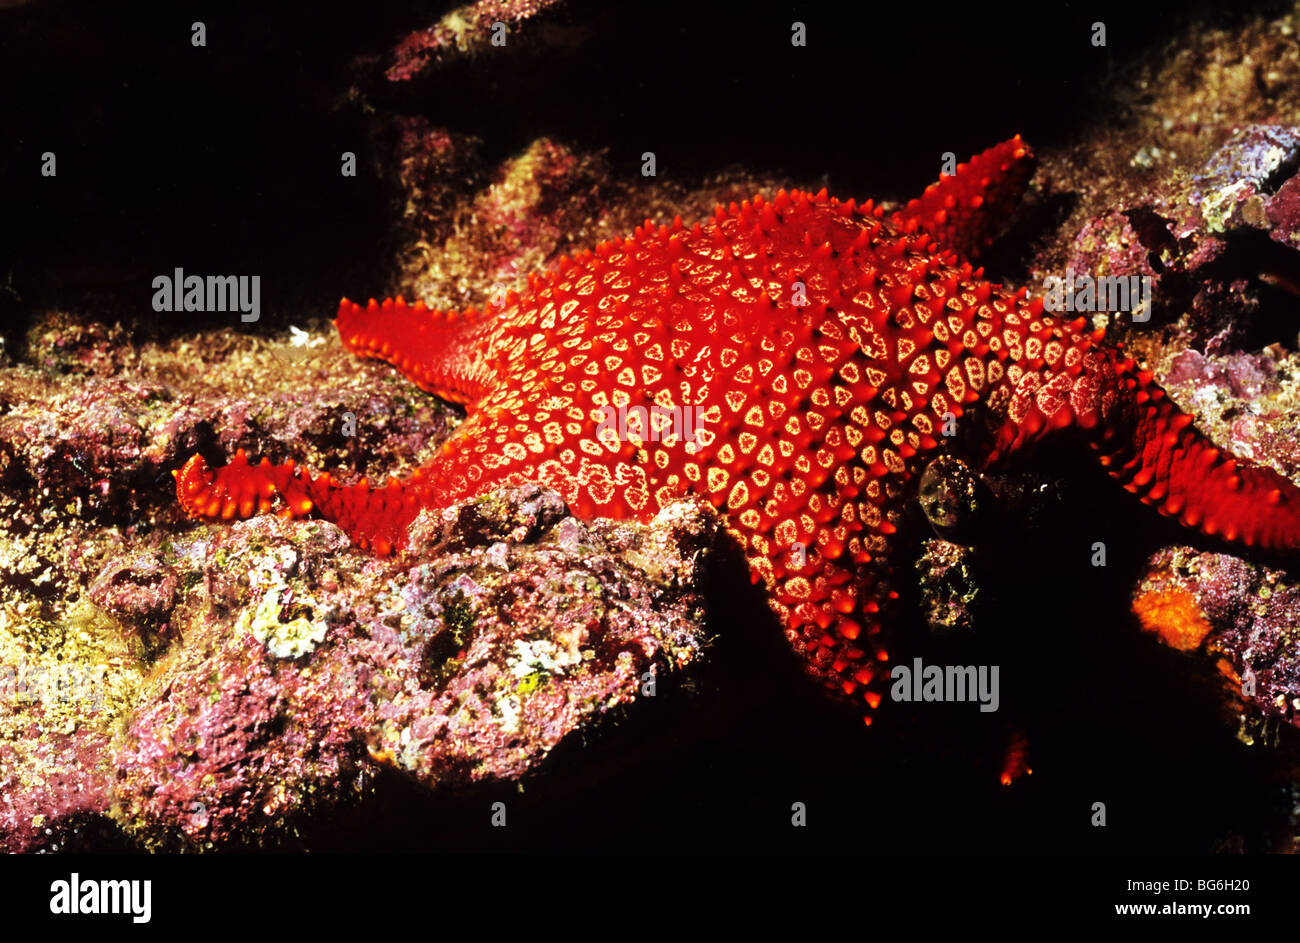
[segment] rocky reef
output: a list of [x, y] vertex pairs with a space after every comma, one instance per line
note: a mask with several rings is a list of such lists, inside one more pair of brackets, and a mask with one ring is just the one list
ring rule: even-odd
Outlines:
[[111, 551], [91, 590], [91, 611], [75, 642], [39, 640], [11, 630], [5, 663], [19, 666], [10, 678], [3, 744], [7, 781], [0, 813], [0, 834], [11, 850], [75, 849], [115, 828], [147, 848], [283, 847], [306, 816], [328, 812], [364, 794], [380, 765], [400, 770], [431, 790], [516, 779], [535, 769], [555, 746], [611, 710], [654, 695], [705, 650], [699, 578], [718, 531], [713, 509], [688, 501], [668, 507], [648, 526], [577, 522], [554, 494], [532, 488], [494, 493], [416, 521], [418, 553], [403, 561], [379, 561], [348, 552], [344, 533], [327, 522], [286, 522], [272, 516], [176, 536], [158, 532], [132, 549]]

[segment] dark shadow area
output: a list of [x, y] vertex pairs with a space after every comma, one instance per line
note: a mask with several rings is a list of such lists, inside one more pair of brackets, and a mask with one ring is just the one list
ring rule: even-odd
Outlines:
[[[576, 0], [553, 17], [571, 39], [546, 46], [553, 33], [524, 31], [495, 59], [458, 59], [398, 84], [383, 78], [395, 42], [435, 19], [453, 4], [409, 3], [338, 9], [232, 2], [216, 10], [183, 4], [30, 3], [0, 10], [0, 123], [0, 202], [8, 218], [0, 238], [0, 313], [12, 333], [30, 308], [43, 305], [83, 305], [101, 316], [168, 332], [205, 325], [247, 332], [332, 313], [340, 295], [379, 293], [389, 274], [392, 224], [402, 211], [393, 169], [376, 150], [376, 122], [389, 113], [425, 116], [436, 126], [482, 137], [486, 167], [546, 134], [584, 150], [607, 150], [616, 174], [635, 180], [645, 151], [655, 151], [661, 175], [689, 183], [733, 164], [785, 175], [794, 183], [829, 184], [843, 196], [907, 199], [935, 178], [944, 152], [964, 158], [1018, 131], [1040, 147], [1068, 140], [1099, 115], [1098, 89], [1112, 70], [1176, 30], [1192, 16], [1180, 4], [1101, 2], [1086, 9], [1015, 1], [992, 9], [964, 4], [930, 5], [922, 23], [903, 10], [768, 2], [710, 5], [672, 0], [652, 8]], [[259, 325], [213, 315], [152, 314], [150, 280], [177, 267], [195, 272], [261, 274], [264, 315]], [[809, 48], [791, 47], [791, 23], [807, 25]], [[207, 47], [191, 46], [191, 24], [200, 19], [207, 29]], [[340, 176], [341, 154], [357, 154], [358, 176]], [[1105, 49], [1090, 42], [1094, 21], [1109, 24]], [[46, 152], [56, 155], [57, 177], [39, 174]]]

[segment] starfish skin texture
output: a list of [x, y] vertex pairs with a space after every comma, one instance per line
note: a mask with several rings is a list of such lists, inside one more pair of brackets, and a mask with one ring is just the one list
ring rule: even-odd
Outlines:
[[1042, 300], [987, 282], [971, 263], [1015, 205], [1033, 170], [1033, 155], [1018, 136], [972, 158], [897, 212], [794, 190], [718, 208], [712, 218], [695, 225], [644, 226], [531, 277], [528, 290], [482, 310], [448, 314], [398, 300], [341, 303], [336, 323], [343, 343], [358, 355], [388, 361], [428, 392], [464, 405], [469, 413], [435, 460], [403, 481], [347, 486], [286, 464], [250, 464], [241, 449], [230, 464], [215, 471], [197, 454], [176, 475], [178, 502], [194, 518], [229, 519], [277, 509], [286, 516], [319, 515], [340, 525], [358, 545], [383, 555], [405, 549], [408, 526], [422, 508], [439, 508], [501, 486], [537, 481], [560, 492], [578, 516], [647, 520], [673, 499], [692, 492], [718, 507], [810, 675], [874, 710], [888, 675], [882, 607], [898, 596], [888, 586], [896, 533], [915, 478], [963, 414], [987, 428], [973, 459], [987, 466], [1054, 431], [1070, 429], [1088, 441], [1109, 473], [1145, 502], [1201, 531], [1262, 548], [1300, 546], [1300, 489], [1270, 469], [1234, 458], [1211, 445], [1137, 364], [1101, 342], [1101, 334], [1044, 312]]

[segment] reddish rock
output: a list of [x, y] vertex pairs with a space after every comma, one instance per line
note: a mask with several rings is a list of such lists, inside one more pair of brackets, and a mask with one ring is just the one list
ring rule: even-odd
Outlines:
[[366, 792], [379, 763], [401, 768], [429, 787], [518, 779], [533, 771], [558, 743], [597, 722], [607, 710], [651, 696], [665, 673], [686, 667], [703, 654], [698, 568], [716, 533], [716, 518], [708, 507], [686, 501], [666, 509], [648, 526], [613, 524], [590, 527], [572, 518], [556, 495], [533, 488], [498, 493], [421, 518], [417, 526], [427, 552], [385, 562], [346, 550], [346, 537], [332, 524], [262, 517], [227, 528], [215, 527], [184, 561], [196, 569], [180, 580], [191, 587], [175, 613], [181, 640], [161, 659], [111, 759], [117, 774], [113, 795], [124, 829], [150, 847], [276, 846], [287, 840], [296, 826]]
[[[520, 41], [518, 28], [548, 9], [559, 5], [559, 0], [479, 0], [448, 12], [434, 25], [412, 32], [402, 39], [393, 51], [391, 64], [385, 74], [390, 82], [405, 82], [421, 74], [431, 67], [461, 56], [478, 54]], [[494, 31], [501, 37], [493, 43]]]
[[1172, 647], [1215, 661], [1224, 677], [1228, 702], [1240, 719], [1245, 739], [1260, 734], [1262, 720], [1275, 719], [1293, 726], [1300, 724], [1300, 584], [1286, 572], [1249, 562], [1232, 555], [1176, 547], [1163, 549], [1148, 560], [1146, 573], [1135, 594], [1133, 607], [1144, 627]]

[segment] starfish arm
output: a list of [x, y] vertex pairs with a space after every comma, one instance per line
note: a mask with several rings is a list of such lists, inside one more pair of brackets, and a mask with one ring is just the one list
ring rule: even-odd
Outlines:
[[402, 298], [384, 300], [381, 304], [372, 299], [363, 307], [344, 298], [335, 321], [344, 345], [359, 356], [384, 360], [394, 366], [423, 389], [450, 401], [471, 406], [493, 387], [493, 375], [485, 359], [496, 324], [490, 311], [444, 312], [428, 308], [421, 301], [409, 306]]
[[278, 505], [281, 516], [297, 519], [315, 513], [339, 525], [357, 545], [383, 556], [404, 548], [407, 541], [407, 527], [421, 508], [422, 472], [403, 482], [392, 480], [385, 486], [371, 489], [365, 479], [353, 486], [342, 486], [328, 474], [315, 476], [292, 461], [273, 466], [265, 458], [257, 465], [250, 464], [242, 448], [230, 464], [213, 471], [199, 454], [192, 457], [175, 476], [178, 501], [189, 516], [211, 520], [251, 517], [255, 513], [266, 513]]
[[1127, 422], [1110, 426], [1092, 445], [1109, 474], [1157, 511], [1205, 534], [1268, 549], [1281, 550], [1300, 549], [1300, 488], [1270, 468], [1240, 459], [1214, 446], [1193, 424], [1193, 417], [1180, 411], [1144, 371], [1134, 383], [1135, 415]]
[[771, 607], [783, 624], [787, 641], [803, 661], [806, 673], [859, 706], [866, 726], [872, 723], [871, 713], [880, 705], [888, 679], [887, 654], [883, 629], [880, 619], [881, 604], [898, 597], [885, 583], [890, 568], [880, 559], [854, 559], [847, 553], [837, 560], [822, 556], [822, 547], [816, 545], [799, 560], [790, 561], [788, 551], [768, 560], [750, 561], [757, 579], [761, 573], [780, 573], [779, 578], [769, 578]]
[[944, 175], [893, 217], [892, 223], [905, 233], [921, 230], [929, 234], [944, 248], [957, 252], [960, 257], [973, 259], [992, 242], [993, 237], [1017, 204], [1034, 169], [1035, 160], [1029, 147], [1018, 135], [975, 156], [967, 163], [957, 165], [955, 175]]
[[[1067, 340], [1078, 355], [1073, 365], [1052, 373], [1026, 372], [1008, 393], [1007, 420], [1000, 430], [990, 463], [1060, 429], [1083, 430], [1103, 467], [1129, 491], [1161, 512], [1205, 534], [1268, 549], [1300, 549], [1300, 488], [1274, 470], [1236, 457], [1218, 448], [1193, 426], [1193, 418], [1176, 407], [1149, 371], [1141, 370], [1135, 361], [1095, 344], [1100, 332], [1081, 336], [1082, 320], [1065, 324], [1042, 316], [1046, 336]], [[1022, 310], [1039, 315], [1040, 303], [1030, 300]]]

